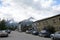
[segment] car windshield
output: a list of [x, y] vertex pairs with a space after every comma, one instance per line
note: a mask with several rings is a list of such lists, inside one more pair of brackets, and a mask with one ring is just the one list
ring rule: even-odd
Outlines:
[[2, 32], [0, 29], [0, 34]]
[[60, 32], [56, 32], [55, 34], [60, 34]]

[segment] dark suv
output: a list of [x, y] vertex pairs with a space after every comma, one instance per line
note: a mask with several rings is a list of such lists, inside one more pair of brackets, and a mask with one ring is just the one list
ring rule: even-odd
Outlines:
[[50, 32], [49, 32], [45, 30], [41, 30], [43, 31], [39, 32], [39, 36], [42, 37], [50, 37]]

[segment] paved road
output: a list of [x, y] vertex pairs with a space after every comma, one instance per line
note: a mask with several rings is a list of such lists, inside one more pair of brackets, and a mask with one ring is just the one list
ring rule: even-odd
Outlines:
[[6, 37], [0, 38], [0, 40], [52, 40], [49, 38], [44, 38], [37, 36], [32, 35], [32, 34], [20, 33], [16, 31], [14, 31], [8, 36], [10, 37]]

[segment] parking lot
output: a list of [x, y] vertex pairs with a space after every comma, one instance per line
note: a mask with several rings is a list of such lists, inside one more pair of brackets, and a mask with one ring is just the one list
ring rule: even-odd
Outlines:
[[0, 40], [52, 40], [49, 38], [45, 38], [37, 36], [31, 34], [27, 34], [23, 32], [12, 31], [11, 34], [10, 33], [8, 37], [3, 37], [1, 38], [0, 36]]

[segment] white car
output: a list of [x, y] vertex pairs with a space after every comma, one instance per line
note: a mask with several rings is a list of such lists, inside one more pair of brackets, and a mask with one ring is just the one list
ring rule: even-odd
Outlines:
[[56, 32], [55, 33], [50, 35], [52, 39], [53, 40], [60, 40], [60, 31]]
[[4, 31], [6, 30], [0, 30], [0, 37], [8, 37], [8, 33], [6, 32]]

